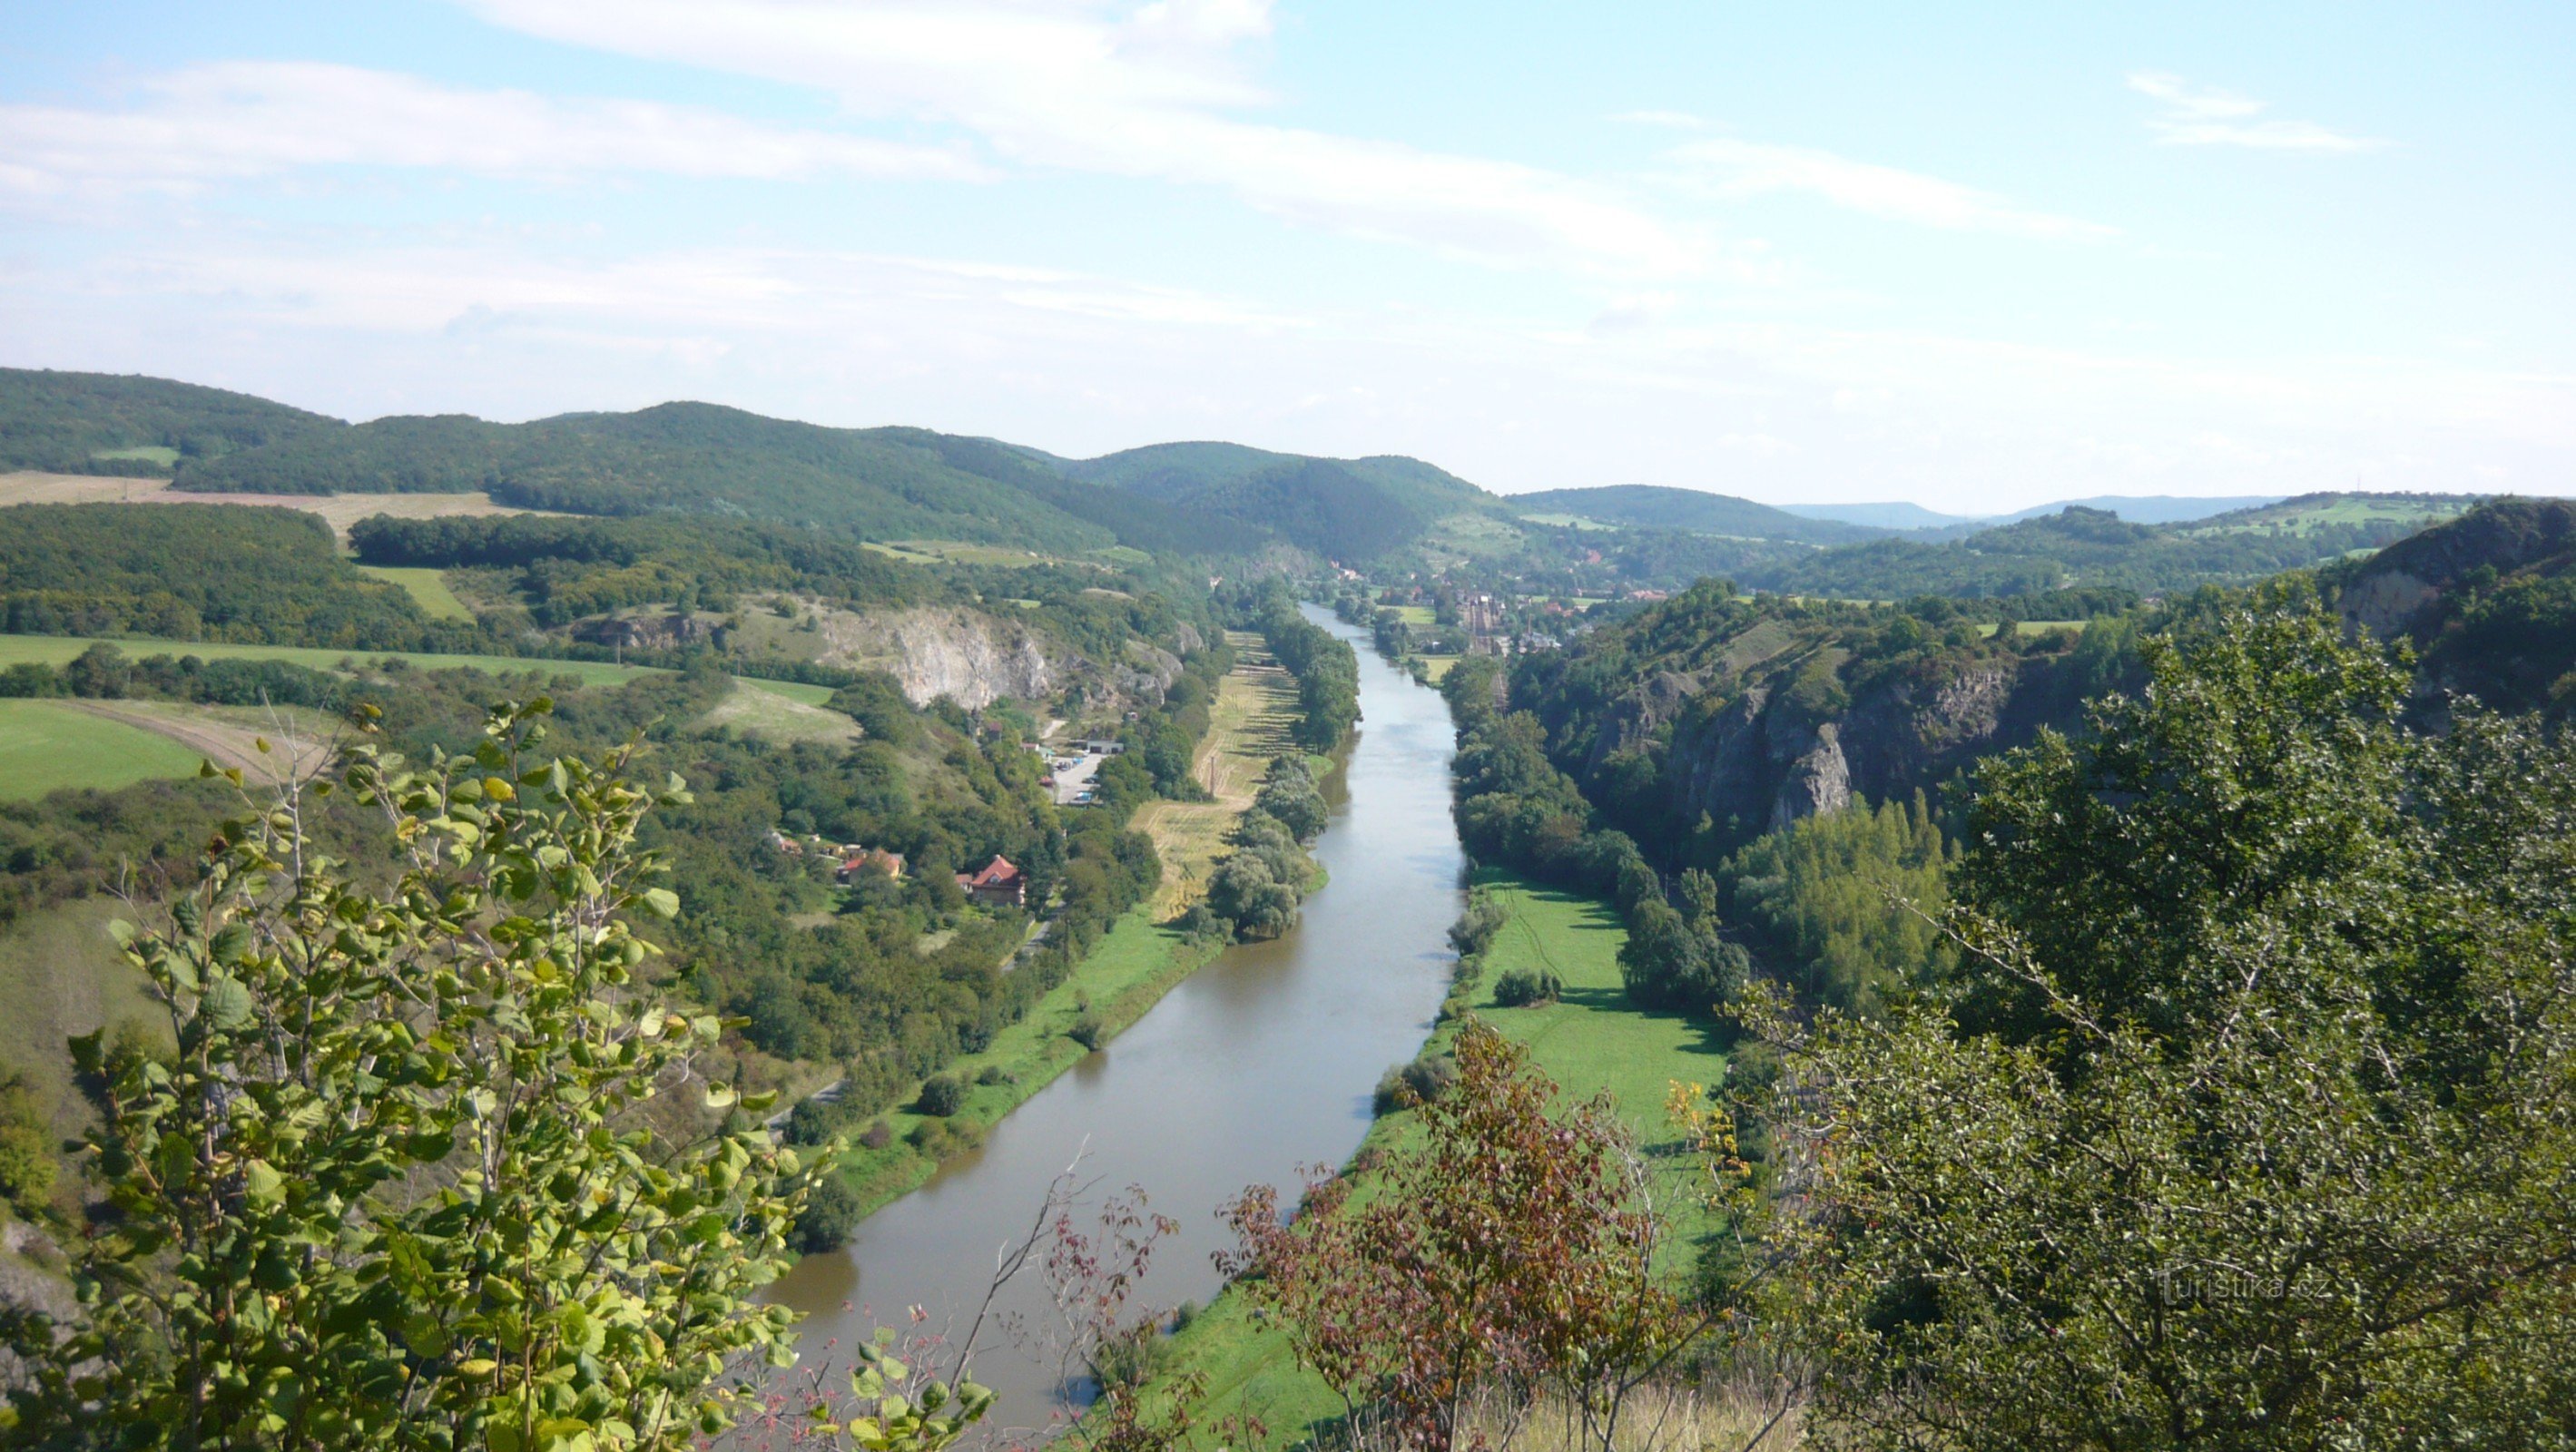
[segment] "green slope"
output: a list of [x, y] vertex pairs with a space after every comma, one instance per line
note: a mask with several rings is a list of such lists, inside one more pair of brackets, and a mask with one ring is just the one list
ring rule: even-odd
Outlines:
[[1507, 506], [1522, 515], [1571, 515], [1605, 524], [1683, 530], [1753, 539], [1778, 540], [1824, 545], [1849, 543], [1884, 536], [1888, 531], [1870, 526], [1803, 517], [1749, 500], [1691, 489], [1643, 485], [1616, 485], [1587, 488], [1549, 490], [1510, 496]]
[[0, 471], [28, 469], [70, 473], [167, 475], [177, 465], [345, 426], [335, 420], [240, 393], [147, 377], [46, 370], [0, 369]]

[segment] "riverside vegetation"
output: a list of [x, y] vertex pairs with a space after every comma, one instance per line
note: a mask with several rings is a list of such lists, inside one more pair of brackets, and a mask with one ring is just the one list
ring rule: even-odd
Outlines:
[[[508, 676], [393, 660], [253, 661], [133, 639], [28, 658], [0, 677], [13, 698], [364, 721], [321, 779], [156, 781], [0, 804], [0, 926], [60, 925], [120, 885], [136, 902], [113, 961], [62, 961], [141, 1003], [64, 1061], [14, 1023], [0, 1079], [0, 1193], [70, 1297], [10, 1297], [10, 1439], [36, 1446], [678, 1446], [747, 1419], [872, 1448], [936, 1448], [970, 1432], [985, 1400], [877, 1342], [843, 1375], [779, 1380], [789, 1318], [754, 1294], [796, 1247], [833, 1244], [872, 1196], [928, 1163], [1108, 1033], [1215, 944], [1285, 931], [1323, 815], [1317, 768], [1357, 720], [1356, 659], [1271, 580], [1319, 544], [1404, 575], [1610, 583], [1701, 573], [1724, 550], [1798, 599], [1707, 582], [1661, 602], [1565, 609], [1562, 644], [1452, 668], [1458, 832], [1480, 864], [1452, 997], [1423, 1056], [1390, 1076], [1363, 1156], [1305, 1191], [1236, 1202], [1238, 1286], [1175, 1339], [1124, 1309], [1088, 1368], [1105, 1395], [1073, 1435], [1121, 1449], [1324, 1437], [1363, 1446], [1761, 1444], [1884, 1448], [2576, 1446], [2570, 1199], [2576, 771], [2566, 744], [2576, 519], [2562, 504], [2496, 503], [2362, 558], [2247, 589], [2208, 586], [2391, 542], [2424, 515], [2311, 501], [2146, 531], [2076, 512], [1951, 540], [1725, 539], [1672, 522], [1622, 533], [1511, 515], [1410, 461], [1305, 461], [1205, 445], [1072, 462], [914, 431], [816, 431], [694, 406], [519, 427], [424, 419], [351, 426], [203, 389], [12, 375], [0, 417], [18, 463], [167, 470], [195, 489], [468, 488], [581, 517], [373, 522], [351, 532], [365, 562], [437, 572], [472, 622], [360, 571], [311, 520], [227, 505], [37, 506], [0, 513], [0, 589], [13, 631], [186, 635], [242, 647], [593, 657], [644, 614], [638, 670], [527, 659]], [[1082, 671], [1042, 699], [916, 702], [893, 677], [781, 657], [849, 727], [795, 743], [710, 724], [773, 607], [1014, 615]], [[1296, 725], [1190, 917], [1146, 922], [1162, 866], [1129, 817], [1149, 796], [1190, 797], [1225, 624], [1258, 629], [1297, 685]], [[1057, 807], [1026, 744], [1053, 709], [1116, 741], [1087, 806]], [[901, 851], [911, 871], [835, 884], [815, 839]], [[955, 877], [997, 854], [1027, 871], [1024, 903], [968, 902]], [[898, 525], [981, 544], [1002, 558], [866, 538]], [[566, 469], [573, 440], [618, 468]]]

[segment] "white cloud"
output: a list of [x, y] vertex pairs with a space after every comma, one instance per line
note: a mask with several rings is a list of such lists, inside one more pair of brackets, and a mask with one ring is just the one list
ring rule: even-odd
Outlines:
[[2162, 112], [2148, 120], [2149, 128], [2166, 144], [2197, 145], [2230, 145], [2273, 150], [2352, 152], [2382, 148], [2386, 141], [2337, 132], [2313, 122], [2263, 118], [2267, 103], [2209, 87], [2196, 86], [2174, 74], [2141, 71], [2127, 77], [2128, 88], [2162, 102]]
[[1844, 158], [1818, 149], [1756, 143], [1732, 138], [1712, 138], [1683, 144], [1667, 154], [1695, 183], [1726, 197], [1788, 190], [1812, 194], [1843, 207], [1881, 217], [1948, 229], [2000, 232], [2053, 240], [2098, 240], [2118, 235], [2115, 227], [2023, 209], [1993, 194], [1938, 178]]
[[336, 165], [444, 169], [489, 176], [553, 180], [603, 172], [648, 172], [699, 177], [799, 179], [828, 175], [968, 178], [984, 170], [961, 150], [908, 145], [836, 131], [774, 127], [707, 109], [625, 100], [559, 100], [514, 90], [456, 90], [403, 74], [317, 63], [233, 62], [192, 67], [144, 82], [141, 105], [112, 111], [17, 104], [0, 106], [0, 186], [35, 197], [85, 198], [136, 192], [189, 192], [215, 182], [274, 176], [298, 168]]
[[857, 112], [947, 121], [974, 131], [1003, 156], [1031, 165], [1224, 187], [1261, 211], [1349, 234], [1404, 241], [1503, 264], [1550, 263], [1615, 274], [1683, 275], [1705, 263], [1703, 244], [1602, 187], [1525, 165], [1239, 119], [1270, 98], [1239, 69], [1237, 46], [1268, 34], [1268, 7], [1259, 0], [1167, 0], [1131, 10], [1085, 0], [883, 0], [829, 6], [792, 0], [468, 0], [492, 22], [567, 43], [829, 90]]

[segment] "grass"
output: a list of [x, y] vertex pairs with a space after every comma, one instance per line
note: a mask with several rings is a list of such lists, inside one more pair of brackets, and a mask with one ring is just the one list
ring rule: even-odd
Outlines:
[[[1650, 1158], [1672, 1172], [1659, 1197], [1667, 1204], [1691, 1203], [1679, 1180], [1694, 1171], [1664, 1120], [1667, 1089], [1673, 1081], [1710, 1083], [1723, 1074], [1724, 1054], [1709, 1025], [1676, 1014], [1635, 1010], [1624, 998], [1616, 957], [1627, 936], [1611, 904], [1530, 883], [1510, 874], [1485, 870], [1474, 880], [1513, 914], [1489, 951], [1472, 1010], [1530, 1053], [1531, 1062], [1576, 1099], [1605, 1091]], [[1201, 1423], [1242, 1412], [1257, 1416], [1268, 1426], [1270, 1446], [1287, 1446], [1310, 1438], [1343, 1412], [1339, 1399], [1320, 1379], [1296, 1366], [1283, 1333], [1256, 1325], [1242, 1296], [1224, 1293], [1174, 1340], [1175, 1361], [1209, 1379]], [[1554, 1004], [1508, 1009], [1492, 1002], [1493, 984], [1516, 968], [1545, 968], [1560, 976], [1565, 994]], [[1371, 1128], [1365, 1147], [1401, 1147], [1413, 1132], [1413, 1115], [1383, 1117]], [[1678, 1224], [1672, 1241], [1676, 1271], [1707, 1225], [1695, 1211]], [[1455, 1028], [1443, 1026], [1426, 1052], [1444, 1044]]]
[[0, 774], [0, 799], [29, 799], [60, 789], [77, 787], [111, 790], [149, 779], [194, 776], [198, 770], [200, 754], [143, 728], [90, 715], [63, 701], [0, 698], [0, 761], [8, 764]]
[[[345, 650], [253, 644], [200, 643], [147, 639], [108, 639], [131, 659], [163, 654], [220, 658], [281, 660], [319, 670], [339, 670], [340, 663], [400, 659], [425, 670], [471, 668], [498, 674], [536, 670], [548, 675], [573, 675], [588, 684], [616, 684], [649, 672], [649, 668], [602, 663], [485, 655]], [[61, 666], [76, 657], [96, 641], [83, 637], [0, 635], [0, 668], [27, 661]]]
[[393, 567], [358, 565], [360, 573], [401, 586], [431, 617], [469, 622], [475, 618], [472, 612], [447, 586], [441, 570], [425, 567]]
[[146, 461], [165, 467], [173, 467], [181, 456], [178, 449], [167, 446], [135, 446], [125, 448], [93, 451], [90, 456], [93, 460], [108, 461]]
[[1288, 735], [1296, 713], [1294, 680], [1272, 663], [1254, 636], [1238, 632], [1229, 634], [1238, 651], [1236, 667], [1222, 681], [1210, 714], [1210, 725], [1193, 765], [1194, 776], [1215, 800], [1199, 803], [1154, 801], [1140, 809], [1131, 825], [1152, 837], [1165, 866], [1165, 880], [1154, 904], [1161, 917], [1177, 916], [1198, 893], [1216, 858], [1224, 852], [1224, 837], [1251, 802], [1263, 773], [1277, 756], [1295, 750]]
[[86, 1112], [73, 1088], [68, 1039], [128, 1019], [151, 1020], [158, 1011], [144, 995], [142, 977], [122, 960], [106, 931], [109, 921], [128, 914], [123, 904], [112, 897], [100, 896], [34, 910], [11, 922], [0, 939], [0, 1065], [26, 1075], [40, 1103], [48, 1107], [53, 1132], [69, 1138], [80, 1130]]
[[1457, 656], [1431, 655], [1420, 657], [1429, 683], [1438, 685], [1461, 658]]
[[[1214, 957], [1220, 945], [1199, 943], [1155, 922], [1150, 905], [1140, 905], [1121, 918], [1066, 980], [1037, 1002], [1020, 1022], [1002, 1028], [985, 1050], [959, 1057], [944, 1070], [971, 1085], [965, 1106], [951, 1121], [988, 1129], [1092, 1051], [1065, 1035], [1086, 1010], [1112, 1035], [1130, 1026], [1174, 986]], [[913, 1147], [903, 1138], [926, 1117], [900, 1110], [884, 1115], [896, 1137], [885, 1150], [857, 1150], [844, 1167], [844, 1175], [868, 1213], [926, 1182], [939, 1163]], [[992, 1085], [975, 1082], [987, 1067], [998, 1067], [1009, 1080]], [[900, 1101], [911, 1103], [917, 1084]]]
[[790, 692], [819, 692], [828, 700], [829, 689], [774, 682], [757, 683], [737, 680], [732, 690], [702, 717], [699, 724], [710, 727], [731, 726], [747, 734], [783, 742], [806, 741], [847, 743], [861, 734], [854, 719]]
[[1393, 607], [1406, 624], [1420, 626], [1436, 626], [1436, 611], [1434, 607], [1425, 605], [1401, 605]]

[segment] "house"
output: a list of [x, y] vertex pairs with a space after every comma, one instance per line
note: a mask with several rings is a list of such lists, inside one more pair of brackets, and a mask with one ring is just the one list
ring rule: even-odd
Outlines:
[[805, 848], [798, 840], [774, 829], [769, 834], [769, 841], [773, 850], [788, 856], [803, 856]]
[[835, 881], [844, 884], [861, 877], [872, 875], [898, 879], [904, 877], [906, 864], [903, 855], [885, 849], [850, 848], [835, 871]]
[[984, 868], [972, 874], [958, 873], [956, 881], [974, 902], [990, 906], [1025, 907], [1027, 874], [1003, 857], [997, 854]]

